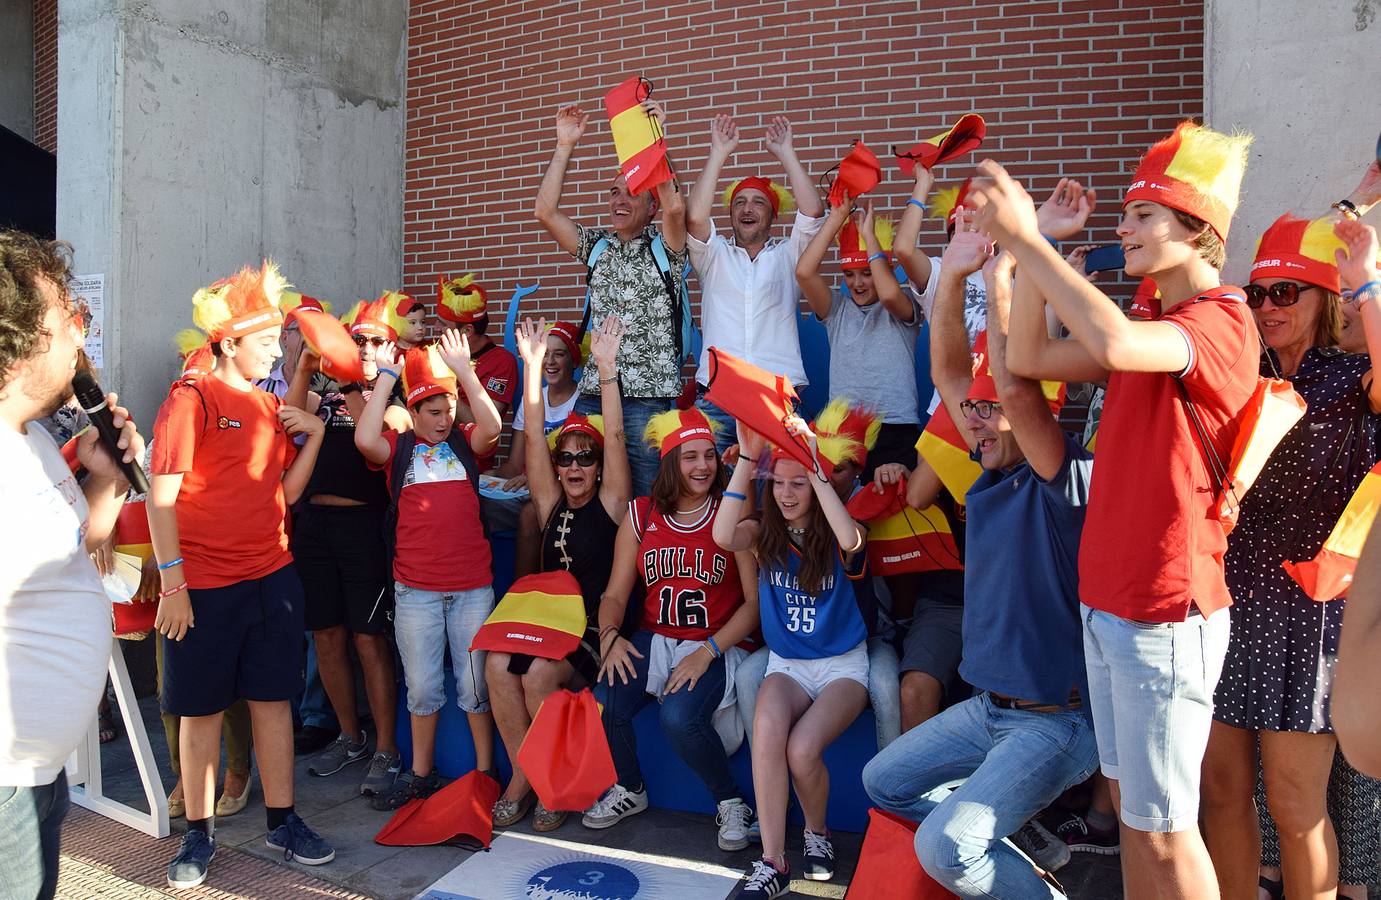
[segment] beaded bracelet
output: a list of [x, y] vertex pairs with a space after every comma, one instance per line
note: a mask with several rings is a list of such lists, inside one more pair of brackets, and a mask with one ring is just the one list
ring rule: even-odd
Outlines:
[[159, 571], [165, 571], [179, 565], [183, 564], [184, 560], [181, 556], [168, 562], [160, 564], [157, 567]]

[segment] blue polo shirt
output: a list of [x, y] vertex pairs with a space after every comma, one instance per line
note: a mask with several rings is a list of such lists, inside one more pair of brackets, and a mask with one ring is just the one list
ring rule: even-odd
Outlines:
[[1064, 705], [1076, 685], [1087, 707], [1088, 699], [1078, 595], [1078, 555], [1092, 472], [1093, 456], [1077, 441], [1066, 434], [1066, 456], [1060, 472], [1046, 483], [1025, 463], [1005, 471], [984, 471], [968, 492], [961, 677], [973, 687], [1027, 700]]

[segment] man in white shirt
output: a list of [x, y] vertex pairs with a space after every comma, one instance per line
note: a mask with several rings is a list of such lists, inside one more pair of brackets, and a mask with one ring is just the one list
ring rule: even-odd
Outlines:
[[[800, 293], [795, 277], [796, 260], [823, 224], [823, 207], [816, 189], [794, 150], [790, 121], [776, 116], [767, 128], [764, 145], [785, 169], [798, 206], [787, 238], [771, 238], [771, 230], [784, 203], [791, 203], [792, 195], [766, 178], [754, 176], [735, 182], [724, 195], [733, 237], [726, 237], [716, 231], [711, 215], [721, 170], [740, 142], [738, 128], [729, 116], [720, 114], [711, 122], [709, 158], [691, 193], [687, 207], [688, 251], [702, 288], [701, 318], [706, 348], [714, 346], [770, 372], [786, 376], [798, 388], [808, 383], [800, 353], [797, 321]], [[707, 349], [702, 351], [697, 370], [698, 408], [725, 426], [720, 435], [721, 451], [736, 435], [734, 419], [703, 398], [709, 377]]]
[[[0, 556], [0, 883], [4, 896], [50, 898], [56, 890], [60, 826], [69, 804], [64, 764], [90, 727], [104, 686], [111, 644], [110, 604], [90, 555], [112, 532], [129, 485], [91, 428], [77, 438], [76, 460], [90, 475], [81, 487], [50, 435], [34, 420], [51, 414], [72, 395], [72, 380], [83, 338], [81, 318], [68, 296], [69, 267], [64, 246], [15, 231], [0, 231], [0, 506], [9, 521], [24, 525], [9, 529]], [[109, 398], [125, 461], [138, 460], [144, 445], [126, 411]]]

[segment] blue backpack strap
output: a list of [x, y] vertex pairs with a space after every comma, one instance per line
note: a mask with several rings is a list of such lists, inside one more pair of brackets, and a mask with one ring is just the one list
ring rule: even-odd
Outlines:
[[672, 269], [662, 235], [658, 233], [649, 244], [655, 263], [665, 285], [672, 304], [673, 319], [676, 329], [678, 360], [683, 361], [688, 351], [698, 362], [703, 338], [692, 314], [687, 283], [689, 271], [683, 266], [678, 278]]
[[589, 327], [591, 315], [590, 290], [590, 282], [593, 276], [597, 262], [609, 245], [611, 239], [607, 236], [601, 236], [594, 244], [586, 261], [587, 269], [587, 287], [582, 318], [577, 333], [578, 338], [582, 340]]

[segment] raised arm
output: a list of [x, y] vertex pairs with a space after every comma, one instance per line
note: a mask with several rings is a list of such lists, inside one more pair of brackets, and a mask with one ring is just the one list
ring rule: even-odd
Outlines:
[[1369, 382], [1367, 386], [1372, 413], [1381, 412], [1381, 389], [1375, 376], [1381, 356], [1381, 283], [1377, 265], [1378, 239], [1376, 229], [1357, 221], [1344, 219], [1334, 225], [1335, 234], [1346, 244], [1346, 250], [1338, 249], [1335, 253], [1343, 283], [1355, 292], [1352, 300], [1357, 306], [1363, 327], [1371, 365]]
[[956, 229], [943, 254], [934, 304], [931, 311], [930, 332], [931, 376], [949, 415], [973, 450], [972, 435], [962, 424], [966, 418], [960, 405], [966, 400], [973, 381], [973, 360], [963, 317], [965, 282], [967, 276], [979, 270], [991, 255], [992, 245], [986, 236], [974, 230], [964, 210], [960, 208], [956, 217]]
[[315, 415], [320, 407], [321, 396], [309, 390], [311, 379], [320, 366], [320, 357], [308, 347], [304, 346], [299, 356], [297, 365], [283, 399], [283, 405], [303, 409]]
[[577, 105], [566, 105], [558, 111], [556, 121], [556, 147], [541, 184], [536, 201], [535, 212], [536, 219], [566, 253], [575, 253], [579, 244], [579, 231], [577, 225], [559, 208], [569, 161], [585, 130], [590, 115]]
[[720, 504], [712, 528], [712, 534], [717, 545], [728, 551], [734, 552], [751, 550], [755, 544], [759, 527], [757, 519], [745, 519], [744, 514], [749, 509], [748, 498], [752, 489], [752, 477], [753, 471], [766, 445], [761, 435], [739, 422], [737, 428], [740, 455]]
[[[656, 190], [661, 209], [660, 231], [666, 248], [674, 252], [682, 252], [686, 246], [686, 200], [679, 184], [674, 177], [656, 186]], [[665, 113], [658, 101], [648, 100], [642, 101], [641, 106], [645, 113], [656, 122], [660, 132], [665, 136]]]
[[903, 291], [895, 276], [891, 263], [882, 249], [875, 232], [876, 219], [873, 200], [869, 199], [859, 226], [868, 254], [869, 268], [880, 303], [893, 317], [906, 324], [918, 321], [919, 309], [907, 293]]
[[449, 329], [441, 335], [439, 343], [440, 356], [455, 375], [459, 386], [471, 409], [475, 426], [469, 437], [469, 445], [476, 455], [485, 455], [493, 451], [502, 430], [501, 416], [493, 400], [480, 382], [472, 364], [468, 336], [456, 329]]
[[987, 352], [993, 379], [1003, 412], [1011, 426], [1015, 438], [1032, 469], [1043, 479], [1048, 481], [1058, 475], [1064, 464], [1066, 444], [1063, 434], [1045, 399], [1040, 382], [1013, 375], [1006, 364], [1008, 323], [1015, 259], [1004, 250], [986, 264], [983, 269], [987, 303]]
[[918, 248], [919, 232], [924, 219], [926, 203], [934, 182], [934, 177], [931, 171], [919, 165], [915, 168], [913, 189], [898, 225], [894, 240], [894, 254], [917, 293], [924, 292], [929, 281], [932, 265], [930, 257]]
[[[864, 548], [866, 541], [864, 529], [850, 515], [826, 474], [817, 470], [807, 473], [817, 500], [846, 559], [850, 559]], [[817, 455], [817, 437], [801, 416], [791, 415], [783, 423], [789, 434], [805, 437], [812, 457]]]
[[402, 361], [398, 359], [396, 346], [391, 342], [386, 342], [377, 350], [378, 372], [371, 395], [356, 421], [354, 436], [355, 445], [368, 462], [378, 465], [386, 463], [390, 456], [389, 442], [382, 436], [385, 426], [385, 412], [393, 389], [398, 380]]
[[[978, 168], [985, 178], [975, 181], [969, 196], [976, 209], [979, 226], [1014, 254], [1023, 274], [1029, 276], [1073, 336], [1083, 346], [1101, 369], [1113, 371], [1181, 372], [1190, 364], [1190, 347], [1181, 330], [1166, 322], [1129, 322], [1117, 304], [1070, 267], [1058, 251], [1041, 236], [1036, 210], [1029, 194], [996, 163], [985, 159]], [[1019, 373], [1028, 377], [1038, 377], [1040, 373], [1027, 370]]]
[[538, 522], [545, 522], [561, 499], [561, 488], [554, 470], [544, 431], [545, 412], [542, 396], [542, 366], [547, 351], [545, 317], [535, 324], [529, 316], [519, 323], [516, 336], [517, 348], [523, 363], [523, 390], [521, 399], [524, 415], [523, 448], [528, 489], [536, 509]]
[[591, 339], [591, 356], [598, 372], [601, 389], [601, 407], [605, 436], [602, 473], [599, 497], [613, 521], [621, 523], [627, 512], [627, 505], [634, 495], [623, 418], [623, 407], [617, 361], [625, 326], [617, 315], [607, 316]]
[[1032, 278], [1018, 266], [1011, 302], [1005, 360], [1007, 368], [1018, 377], [1047, 379], [1069, 382], [1101, 382], [1107, 380], [1107, 370], [1098, 364], [1086, 348], [1076, 340], [1052, 338], [1050, 334], [1048, 308]]
[[820, 271], [825, 255], [849, 216], [851, 207], [851, 200], [846, 195], [839, 206], [832, 207], [824, 224], [801, 254], [796, 267], [796, 279], [806, 300], [815, 316], [823, 321], [829, 314], [833, 299], [832, 291]]
[[774, 116], [766, 131], [765, 144], [767, 149], [784, 167], [790, 187], [800, 213], [811, 218], [818, 218], [824, 214], [824, 207], [818, 192], [805, 167], [798, 158], [793, 142], [792, 123], [785, 116]]
[[715, 116], [710, 125], [710, 150], [703, 170], [692, 188], [686, 211], [686, 223], [689, 234], [702, 243], [708, 242], [712, 235], [710, 224], [718, 183], [724, 164], [737, 147], [739, 138], [737, 126], [729, 115], [721, 114]]

